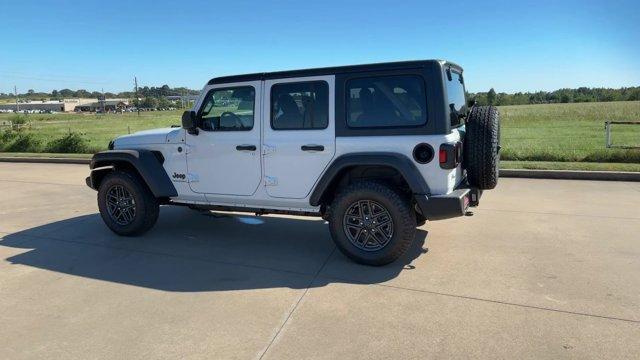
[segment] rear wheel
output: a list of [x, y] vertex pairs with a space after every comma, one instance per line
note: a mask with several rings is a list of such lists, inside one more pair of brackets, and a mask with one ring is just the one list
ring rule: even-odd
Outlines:
[[410, 246], [415, 236], [416, 228], [416, 218], [408, 197], [381, 183], [370, 181], [361, 181], [349, 185], [338, 194], [332, 203], [329, 215], [330, 231], [333, 239], [339, 249], [348, 257], [359, 263], [370, 265], [384, 265], [392, 262], [399, 258]]
[[147, 187], [135, 174], [119, 171], [114, 171], [105, 176], [98, 189], [98, 205], [102, 219], [109, 228], [118, 235], [127, 236], [133, 236], [142, 234], [150, 229], [156, 223], [159, 213], [159, 203]]

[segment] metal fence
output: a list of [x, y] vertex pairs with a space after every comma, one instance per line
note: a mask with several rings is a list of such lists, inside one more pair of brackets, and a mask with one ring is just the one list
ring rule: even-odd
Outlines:
[[612, 125], [640, 125], [640, 122], [628, 121], [605, 121], [605, 132], [606, 148], [629, 149], [640, 149], [640, 144], [633, 145], [629, 144], [614, 144], [612, 137]]

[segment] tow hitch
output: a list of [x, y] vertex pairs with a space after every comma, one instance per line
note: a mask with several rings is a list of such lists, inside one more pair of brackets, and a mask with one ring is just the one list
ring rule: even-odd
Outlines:
[[479, 189], [475, 188], [471, 188], [469, 194], [469, 206], [472, 207], [477, 207], [479, 203], [479, 201], [483, 191]]

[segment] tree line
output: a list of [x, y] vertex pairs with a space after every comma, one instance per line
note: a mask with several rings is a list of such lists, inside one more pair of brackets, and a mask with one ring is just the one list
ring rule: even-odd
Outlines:
[[[513, 105], [559, 103], [596, 102], [623, 101], [640, 101], [640, 86], [638, 87], [625, 87], [616, 89], [606, 88], [594, 88], [582, 87], [574, 89], [565, 88], [549, 92], [545, 91], [531, 92], [519, 92], [511, 94], [502, 92], [498, 93], [492, 87], [488, 92], [467, 93], [467, 99], [476, 101], [480, 105]], [[181, 87], [172, 88], [167, 85], [163, 85], [159, 87], [139, 87], [137, 97], [134, 91], [126, 91], [117, 93], [107, 92], [89, 91], [84, 89], [74, 90], [68, 89], [54, 90], [50, 93], [44, 92], [36, 92], [31, 89], [25, 93], [17, 94], [21, 100], [60, 100], [66, 98], [99, 98], [103, 95], [107, 98], [146, 98], [161, 99], [167, 96], [188, 95], [198, 95], [200, 91]], [[0, 100], [14, 99], [16, 95], [9, 93], [0, 93]], [[149, 100], [152, 104], [155, 100]]]
[[640, 100], [640, 87], [625, 87], [616, 89], [606, 88], [595, 88], [581, 87], [574, 89], [565, 88], [549, 92], [545, 91], [531, 92], [519, 92], [512, 94], [502, 92], [498, 94], [492, 87], [488, 92], [467, 93], [467, 99], [474, 100], [480, 105], [514, 105], [537, 104], [561, 103], [599, 102], [622, 101], [636, 101]]
[[[27, 92], [18, 94], [18, 97], [23, 100], [61, 100], [67, 98], [100, 98], [103, 96], [106, 98], [136, 98], [136, 91], [126, 91], [117, 93], [107, 92], [89, 91], [84, 89], [74, 90], [69, 89], [53, 90], [50, 92], [37, 92], [30, 88]], [[185, 87], [180, 87], [172, 88], [167, 85], [163, 85], [159, 87], [150, 86], [139, 87], [137, 97], [144, 98], [162, 98], [168, 96], [198, 95], [200, 91], [189, 89]], [[16, 95], [9, 93], [0, 93], [0, 100], [14, 99]]]

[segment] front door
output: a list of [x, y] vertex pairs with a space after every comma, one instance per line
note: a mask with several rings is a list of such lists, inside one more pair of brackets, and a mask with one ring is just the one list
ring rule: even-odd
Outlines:
[[261, 81], [253, 81], [206, 88], [206, 94], [197, 111], [199, 129], [198, 134], [186, 134], [188, 179], [191, 189], [196, 193], [248, 196], [254, 194], [261, 182], [260, 134], [261, 130], [260, 113]]
[[265, 183], [267, 194], [272, 197], [301, 199], [306, 197], [335, 154], [334, 87], [334, 76], [319, 76], [313, 77], [266, 80], [264, 85], [265, 99], [263, 106], [264, 136], [263, 147], [265, 172]]

